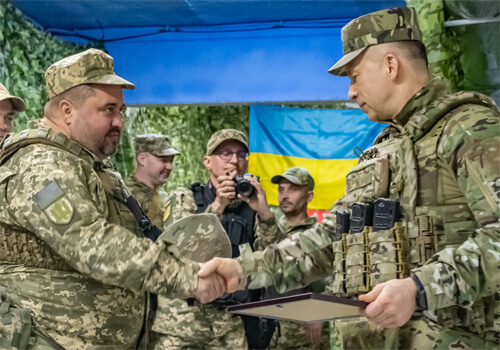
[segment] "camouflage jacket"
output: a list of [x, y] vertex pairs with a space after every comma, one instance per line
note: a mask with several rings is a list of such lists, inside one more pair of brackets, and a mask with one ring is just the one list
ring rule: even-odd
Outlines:
[[156, 189], [157, 190], [152, 189], [145, 184], [141, 182], [132, 174], [126, 181], [126, 184], [130, 191], [152, 223], [161, 230], [163, 230], [163, 222], [165, 210], [170, 198], [166, 192]]
[[[381, 164], [370, 160], [394, 143], [405, 146], [385, 155], [387, 162], [395, 158], [400, 159], [391, 165], [386, 182], [389, 189], [373, 188], [371, 181], [381, 182], [369, 171], [346, 179], [346, 195], [334, 204], [329, 215], [314, 229], [308, 230], [261, 252], [252, 253], [245, 251], [239, 258], [253, 288], [274, 283], [279, 291], [286, 291], [308, 283], [328, 274], [334, 260], [334, 244], [336, 229], [336, 210], [348, 208], [355, 201], [368, 201], [368, 194], [374, 199], [380, 196], [377, 192], [399, 201], [405, 223], [404, 245], [409, 246], [407, 264], [424, 285], [429, 311], [452, 307], [470, 311], [471, 305], [488, 304], [486, 308], [489, 315], [476, 330], [498, 328], [499, 316], [500, 244], [500, 186], [500, 121], [498, 109], [490, 98], [473, 92], [449, 93], [443, 85], [432, 80], [428, 85], [415, 94], [394, 118], [395, 124], [384, 130], [375, 142], [375, 146], [364, 152], [357, 168], [374, 169]], [[414, 222], [420, 217], [430, 219], [421, 223], [421, 231], [431, 228], [432, 236], [422, 232], [415, 234], [418, 227]], [[418, 174], [414, 177], [406, 175], [411, 172]], [[428, 145], [436, 140], [435, 148]], [[334, 286], [339, 281], [336, 274]], [[427, 261], [427, 253], [433, 251]]]
[[63, 347], [75, 349], [111, 347], [135, 348], [144, 319], [146, 302], [146, 291], [169, 296], [190, 297], [196, 289], [198, 264], [172, 255], [163, 241], [154, 243], [144, 237], [124, 201], [129, 194], [119, 174], [113, 170], [108, 162], [101, 162], [79, 144], [62, 134], [38, 124], [18, 134], [13, 134], [4, 142], [1, 155], [0, 180], [0, 292], [16, 306], [30, 309], [36, 333], [52, 338]]

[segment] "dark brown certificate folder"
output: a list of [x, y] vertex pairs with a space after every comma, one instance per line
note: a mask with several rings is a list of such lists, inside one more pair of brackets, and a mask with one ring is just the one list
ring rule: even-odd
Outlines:
[[227, 311], [231, 313], [247, 315], [286, 320], [305, 323], [323, 321], [334, 319], [359, 316], [359, 308], [365, 308], [369, 303], [337, 296], [312, 293], [305, 293], [296, 295], [236, 305], [227, 307]]

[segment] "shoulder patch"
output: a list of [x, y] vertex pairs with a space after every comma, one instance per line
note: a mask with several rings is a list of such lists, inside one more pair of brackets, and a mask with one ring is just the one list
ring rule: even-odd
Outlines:
[[171, 198], [169, 198], [166, 203], [164, 209], [165, 207], [164, 211], [163, 222], [166, 222], [169, 218], [171, 214]]
[[36, 194], [35, 194], [33, 198], [38, 205], [52, 222], [56, 224], [68, 224], [71, 220], [74, 214], [74, 210], [69, 200], [65, 196], [64, 192], [54, 180], [50, 184]]

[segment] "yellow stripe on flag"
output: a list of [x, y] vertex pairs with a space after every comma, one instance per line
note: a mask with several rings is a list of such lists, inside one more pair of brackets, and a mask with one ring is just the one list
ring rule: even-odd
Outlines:
[[319, 160], [268, 154], [262, 153], [251, 153], [249, 160], [249, 172], [256, 176], [260, 176], [260, 182], [266, 192], [267, 200], [270, 205], [278, 205], [277, 194], [277, 185], [271, 183], [271, 178], [275, 175], [281, 174], [287, 169], [293, 166], [299, 166], [307, 169], [315, 180], [314, 197], [311, 203], [309, 204], [308, 209], [330, 209], [334, 202], [338, 199], [342, 197], [345, 191], [345, 177], [351, 168], [357, 165], [358, 160], [354, 159], [340, 160]]

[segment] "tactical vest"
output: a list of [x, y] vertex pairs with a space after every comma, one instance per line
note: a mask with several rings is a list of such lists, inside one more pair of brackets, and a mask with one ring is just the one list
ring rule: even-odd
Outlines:
[[[254, 229], [256, 212], [249, 207], [247, 203], [241, 201], [241, 204], [233, 208], [228, 206], [225, 208], [221, 222], [222, 225], [228, 234], [232, 247], [232, 257], [234, 258], [239, 256], [239, 245], [248, 243], [252, 246], [255, 239], [254, 234]], [[209, 185], [207, 184], [194, 183], [189, 187], [193, 194], [197, 209], [196, 213], [203, 213], [206, 209], [215, 199], [215, 189], [210, 189]]]
[[[45, 243], [30, 232], [22, 228], [10, 226], [0, 222], [0, 260], [29, 267], [33, 267], [67, 271], [74, 270], [55, 253]], [[108, 163], [94, 163], [94, 169], [99, 178], [106, 197], [107, 208], [105, 210], [108, 222], [125, 227], [139, 237], [143, 237], [142, 233], [135, 220], [134, 216], [127, 206], [127, 198], [131, 195], [119, 176]], [[2, 152], [0, 156], [0, 165], [2, 165], [21, 148], [34, 144], [44, 144], [61, 149], [93, 162], [93, 156], [78, 143], [70, 139], [65, 135], [52, 129], [39, 128], [25, 130], [18, 134], [13, 134], [4, 142]]]
[[[476, 104], [492, 107], [473, 93], [458, 93], [436, 101], [423, 110], [412, 116], [409, 127], [414, 128], [413, 134], [394, 132], [393, 127], [385, 129], [375, 141], [375, 145], [361, 154], [359, 163], [347, 174], [345, 195], [338, 203], [341, 210], [349, 210], [354, 203], [374, 203], [377, 199], [386, 198], [399, 203], [401, 218], [391, 229], [375, 231], [366, 225], [360, 233], [343, 233], [341, 239], [333, 243], [335, 258], [333, 292], [346, 296], [356, 296], [370, 291], [376, 285], [392, 279], [409, 278], [411, 269], [424, 265], [426, 261], [436, 253], [446, 248], [460, 246], [479, 227], [463, 197], [460, 204], [444, 205], [437, 204], [437, 188], [442, 185], [437, 175], [438, 142], [448, 121], [452, 115], [447, 113], [464, 104]], [[436, 310], [436, 317], [427, 312], [426, 315], [446, 327], [464, 327], [479, 334], [485, 331], [485, 308], [484, 299], [475, 303], [471, 310], [453, 306]], [[428, 121], [425, 116], [432, 115], [435, 124], [426, 132], [420, 129], [418, 121]]]

